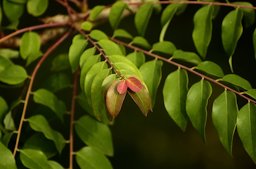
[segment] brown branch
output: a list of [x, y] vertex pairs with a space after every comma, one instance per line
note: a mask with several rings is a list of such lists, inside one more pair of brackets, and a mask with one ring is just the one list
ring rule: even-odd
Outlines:
[[31, 93], [35, 78], [39, 69], [44, 62], [47, 58], [62, 42], [70, 35], [71, 31], [68, 31], [61, 37], [49, 48], [48, 49], [41, 58], [38, 62], [33, 71], [31, 76], [29, 84], [25, 98], [23, 109], [20, 120], [19, 127], [18, 126], [16, 141], [15, 146], [13, 152], [13, 156], [15, 156], [18, 150], [19, 143], [21, 134], [21, 132], [25, 118], [27, 110], [29, 100]]
[[249, 102], [256, 104], [256, 100], [254, 100], [248, 97], [242, 93], [236, 90], [221, 83], [217, 80], [216, 79], [212, 78], [194, 70], [194, 69], [188, 67], [184, 65], [178, 63], [174, 61], [163, 57], [145, 50], [138, 47], [133, 46], [117, 39], [113, 38], [111, 38], [113, 41], [128, 48], [138, 51], [142, 52], [146, 55], [150, 56], [168, 63], [175, 66], [183, 69], [189, 72], [198, 76], [211, 82], [214, 84], [232, 92], [245, 99]]

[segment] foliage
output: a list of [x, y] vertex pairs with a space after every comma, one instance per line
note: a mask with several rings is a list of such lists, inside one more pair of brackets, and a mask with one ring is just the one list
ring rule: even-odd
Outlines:
[[[0, 6], [0, 19], [2, 35], [0, 42], [0, 85], [1, 90], [0, 103], [0, 168], [10, 169], [27, 167], [28, 168], [56, 169], [67, 168], [67, 163], [62, 161], [57, 157], [69, 156], [69, 169], [79, 166], [80, 168], [109, 169], [113, 168], [108, 158], [114, 154], [110, 125], [114, 125], [115, 118], [119, 115], [124, 101], [129, 95], [145, 117], [151, 112], [159, 110], [154, 109], [158, 95], [162, 89], [164, 106], [169, 115], [181, 130], [185, 131], [189, 122], [198, 132], [203, 140], [207, 140], [205, 135], [208, 116], [210, 116], [218, 134], [221, 143], [228, 153], [232, 154], [233, 140], [236, 129], [245, 150], [255, 164], [256, 160], [256, 91], [250, 83], [234, 71], [232, 59], [238, 48], [238, 42], [244, 32], [255, 27], [255, 6], [249, 2], [181, 1], [131, 1], [117, 1], [112, 4], [91, 6], [85, 1], [75, 0], [71, 1], [63, 0], [50, 1], [46, 0], [2, 0]], [[177, 48], [175, 44], [166, 38], [170, 26], [176, 27], [170, 23], [177, 15], [181, 15], [193, 6], [198, 6], [193, 18], [194, 27], [190, 34], [195, 47], [195, 51], [187, 51]], [[220, 36], [222, 46], [229, 59], [229, 70], [221, 64], [209, 60], [208, 52], [213, 33], [214, 20], [223, 8], [229, 10], [222, 19]], [[152, 16], [158, 17], [160, 30], [157, 42], [149, 42], [148, 30], [151, 25]], [[122, 28], [122, 22], [124, 18], [134, 14], [134, 30]], [[55, 16], [50, 15], [51, 3], [63, 7], [66, 11], [61, 11]], [[41, 20], [42, 24], [34, 23], [28, 23], [34, 25], [26, 27], [25, 17]], [[251, 44], [256, 48], [256, 30], [250, 34], [252, 40]], [[17, 94], [9, 96], [3, 93], [5, 89], [14, 90]], [[65, 43], [68, 50], [52, 53]], [[100, 27], [108, 24], [113, 30], [108, 31]], [[170, 73], [166, 76], [162, 70], [165, 65]], [[45, 79], [45, 83], [36, 81], [42, 75]], [[198, 76], [199, 80], [191, 80], [192, 76]], [[243, 105], [238, 104], [238, 98], [243, 100]], [[62, 93], [72, 93], [64, 98]], [[76, 145], [78, 139], [82, 144]], [[68, 153], [65, 151], [69, 147]]]

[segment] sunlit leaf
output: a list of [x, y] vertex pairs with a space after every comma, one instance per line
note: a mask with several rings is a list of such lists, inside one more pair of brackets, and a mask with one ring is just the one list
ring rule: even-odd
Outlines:
[[212, 34], [212, 22], [214, 11], [214, 6], [210, 5], [208, 5], [199, 9], [194, 16], [194, 27], [192, 35], [195, 46], [199, 54], [204, 58], [206, 57], [207, 50], [211, 40]]
[[63, 101], [59, 100], [53, 93], [45, 89], [38, 89], [38, 90], [33, 92], [33, 98], [36, 103], [41, 104], [48, 107], [49, 108], [55, 113], [57, 117], [63, 121], [63, 116], [66, 111], [66, 107]]
[[113, 29], [116, 29], [117, 28], [122, 17], [123, 11], [124, 13], [125, 8], [127, 8], [127, 4], [121, 1], [117, 1], [117, 2], [113, 4], [110, 11], [109, 18], [110, 25], [111, 25]]
[[90, 11], [89, 20], [93, 21], [97, 19], [97, 17], [98, 17], [105, 7], [106, 6], [98, 5], [96, 6]]
[[202, 79], [201, 81], [194, 84], [192, 86], [189, 90], [187, 95], [186, 106], [186, 111], [191, 121], [193, 126], [195, 127], [205, 141], [205, 130], [207, 118], [207, 109], [208, 101], [210, 97], [212, 92], [212, 88], [209, 82]]
[[225, 90], [221, 95], [217, 97], [213, 103], [212, 113], [212, 117], [213, 123], [218, 133], [220, 140], [222, 144], [229, 153], [232, 154], [232, 150], [233, 136], [235, 131], [236, 125], [236, 120], [238, 111], [238, 107], [237, 103], [236, 96], [235, 94], [229, 91]]
[[58, 132], [52, 129], [45, 117], [41, 115], [35, 115], [31, 117], [28, 120], [29, 123], [31, 128], [36, 131], [39, 132], [43, 133], [46, 138], [54, 142], [55, 145], [59, 153], [62, 151], [65, 145], [65, 140], [63, 136]]
[[140, 36], [136, 36], [132, 41], [131, 43], [130, 41], [130, 44], [140, 47], [147, 49], [150, 49], [151, 47], [151, 46], [145, 38]]
[[48, 6], [48, 0], [28, 0], [27, 3], [27, 7], [28, 13], [34, 16], [39, 16], [43, 14], [46, 10]]
[[152, 14], [154, 6], [152, 6], [154, 5], [150, 3], [146, 3], [142, 5], [136, 13], [135, 18], [135, 24], [137, 31], [139, 35], [144, 36], [146, 31], [147, 25], [148, 27], [149, 20]]
[[95, 47], [91, 47], [93, 48], [86, 49], [82, 54], [80, 58], [79, 64], [81, 68], [82, 68], [84, 64], [90, 57], [94, 57], [94, 55], [96, 51]]
[[187, 117], [185, 107], [186, 99], [188, 88], [188, 76], [186, 71], [181, 69], [179, 69], [169, 74], [166, 79], [164, 84], [163, 91], [164, 104], [167, 111], [170, 116], [179, 127], [184, 131], [185, 131], [187, 124]]
[[27, 65], [28, 65], [42, 55], [42, 52], [40, 50], [41, 45], [41, 41], [40, 37], [37, 33], [33, 32], [27, 32], [25, 33], [24, 33], [21, 39], [20, 50], [21, 57], [26, 60], [27, 60]]
[[114, 39], [116, 37], [123, 38], [132, 39], [133, 37], [130, 33], [123, 29], [116, 29], [113, 34]]
[[159, 86], [162, 76], [162, 68], [163, 62], [158, 60], [154, 60], [145, 63], [140, 67], [140, 71], [142, 75], [144, 81], [148, 88], [150, 95], [152, 99], [152, 105], [154, 106], [156, 98], [158, 86]]
[[48, 163], [51, 167], [51, 169], [64, 169], [60, 164], [55, 161], [50, 161], [52, 160], [48, 161]]
[[17, 169], [16, 163], [15, 162], [15, 158], [13, 156], [11, 151], [0, 142], [0, 168], [5, 169]]
[[240, 111], [238, 112], [237, 123], [237, 130], [240, 138], [246, 151], [255, 163], [256, 161], [256, 130], [255, 126], [256, 122], [256, 106], [252, 103], [249, 102], [249, 103], [242, 107]]
[[162, 42], [158, 42], [154, 44], [153, 43], [152, 52], [158, 52], [166, 54], [172, 55], [173, 53], [176, 49], [175, 45], [172, 43], [168, 41], [160, 41]]
[[191, 52], [188, 52], [180, 50], [176, 50], [175, 52], [174, 50], [173, 56], [170, 58], [179, 60], [194, 64], [196, 65], [200, 63], [201, 61], [200, 57], [195, 53]]
[[112, 169], [112, 166], [110, 162], [104, 155], [104, 154], [97, 150], [92, 147], [85, 147], [76, 153], [76, 160], [80, 168], [81, 169], [89, 169], [87, 168], [94, 169]]
[[94, 26], [92, 22], [88, 21], [84, 21], [81, 25], [81, 28], [86, 31], [91, 31], [93, 27]]
[[99, 30], [95, 30], [91, 31], [89, 35], [90, 35], [91, 38], [97, 41], [99, 41], [103, 39], [108, 39], [108, 36], [103, 32]]
[[225, 75], [222, 79], [224, 81], [239, 87], [244, 89], [247, 90], [251, 89], [252, 87], [250, 83], [245, 79], [235, 74], [227, 74], [229, 75]]
[[[4, 57], [8, 59], [18, 58], [19, 56], [19, 52], [16, 50], [7, 48], [4, 48], [0, 49], [0, 56]], [[0, 12], [1, 14], [1, 10]], [[0, 23], [1, 25], [1, 21]]]
[[88, 116], [84, 116], [75, 122], [75, 128], [76, 132], [81, 140], [86, 144], [89, 146], [95, 147], [96, 149], [100, 150], [104, 154], [112, 156], [113, 154], [113, 149], [111, 132], [108, 126], [104, 124], [99, 122], [92, 118]]
[[110, 40], [104, 39], [102, 40], [101, 40], [98, 42], [101, 48], [103, 48], [105, 54], [108, 55], [122, 55], [123, 53], [120, 47], [115, 43]]
[[72, 72], [75, 72], [78, 67], [79, 63], [80, 57], [82, 54], [88, 43], [83, 37], [83, 36], [79, 34], [77, 35], [73, 38], [73, 39], [72, 43], [69, 49], [69, 55], [68, 53], [69, 59], [69, 60], [72, 70]]
[[138, 68], [143, 64], [145, 63], [145, 57], [144, 53], [137, 51], [135, 51], [127, 55], [127, 59], [128, 59], [134, 63]]
[[33, 149], [21, 149], [20, 152], [20, 159], [22, 163], [22, 164], [28, 168], [35, 169], [51, 169], [50, 165], [48, 163], [47, 157], [45, 155], [42, 151]]
[[223, 77], [224, 75], [223, 71], [219, 65], [213, 62], [209, 61], [206, 61], [199, 63], [195, 68], [208, 74], [211, 75], [218, 77]]

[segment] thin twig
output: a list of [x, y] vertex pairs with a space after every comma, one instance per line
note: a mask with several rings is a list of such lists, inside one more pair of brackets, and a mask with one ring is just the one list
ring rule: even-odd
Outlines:
[[71, 104], [70, 119], [70, 132], [69, 141], [70, 145], [69, 149], [70, 147], [69, 162], [69, 169], [73, 169], [73, 154], [74, 150], [73, 152], [74, 144], [74, 136], [73, 132], [74, 128], [74, 120], [76, 104], [76, 98], [78, 90], [77, 86], [78, 86], [79, 71], [76, 71], [74, 75], [73, 87], [73, 91]]
[[48, 49], [41, 58], [38, 62], [33, 71], [31, 76], [29, 84], [26, 95], [23, 108], [22, 114], [20, 119], [19, 128], [18, 126], [16, 141], [15, 146], [13, 152], [13, 156], [15, 156], [17, 152], [19, 144], [21, 133], [21, 132], [25, 118], [28, 105], [28, 104], [32, 89], [35, 78], [39, 69], [46, 59], [61, 43], [70, 35], [71, 31], [71, 30], [67, 32], [62, 36], [49, 48]]
[[163, 57], [145, 50], [138, 47], [133, 46], [117, 39], [113, 38], [111, 38], [113, 41], [128, 48], [138, 51], [140, 51], [147, 55], [163, 61], [173, 65], [177, 67], [181, 68], [198, 76], [211, 82], [216, 85], [228, 90], [236, 94], [241, 97], [254, 104], [256, 104], [256, 101], [250, 98], [238, 91], [233, 89], [232, 88], [225, 85], [221, 83], [217, 80], [208, 76], [205, 76], [205, 75], [190, 68], [184, 65], [178, 63], [174, 61]]

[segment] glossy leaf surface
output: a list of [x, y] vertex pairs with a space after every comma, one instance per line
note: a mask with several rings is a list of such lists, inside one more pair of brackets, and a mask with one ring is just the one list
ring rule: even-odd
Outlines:
[[166, 54], [172, 55], [176, 49], [175, 45], [172, 43], [168, 41], [161, 41], [163, 42], [158, 42], [154, 44], [153, 44], [152, 48], [152, 52], [158, 52]]
[[225, 75], [222, 79], [224, 81], [230, 83], [234, 85], [242, 88], [248, 90], [252, 88], [250, 82], [245, 79], [235, 74], [227, 74], [229, 75]]
[[110, 40], [104, 39], [102, 40], [101, 40], [98, 42], [100, 46], [104, 51], [105, 54], [108, 55], [122, 55], [123, 53], [120, 47], [115, 43]]
[[191, 52], [184, 51], [180, 50], [176, 50], [175, 52], [174, 50], [173, 56], [170, 58], [179, 60], [194, 64], [196, 65], [200, 63], [201, 61], [200, 57], [195, 53]]
[[197, 69], [206, 73], [210, 75], [212, 75], [218, 77], [223, 77], [224, 75], [223, 71], [219, 65], [213, 62], [209, 61], [205, 61], [200, 63], [196, 66], [196, 70]]

